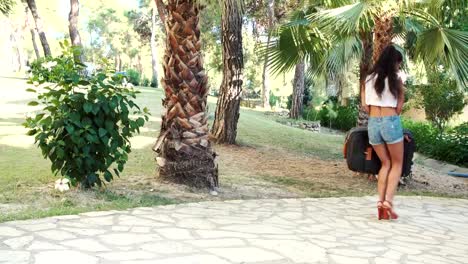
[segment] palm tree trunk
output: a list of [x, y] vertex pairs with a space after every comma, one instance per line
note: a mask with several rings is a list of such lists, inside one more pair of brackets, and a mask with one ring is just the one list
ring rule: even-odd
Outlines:
[[243, 64], [242, 35], [242, 11], [238, 0], [223, 0], [222, 27], [223, 59], [223, 80], [220, 89], [217, 106], [215, 114], [215, 119], [212, 130], [212, 134], [218, 143], [235, 144], [237, 132], [237, 125], [239, 117], [239, 110], [242, 90], [243, 78], [242, 80]]
[[[361, 32], [360, 35], [361, 41], [363, 46], [363, 50], [359, 67], [360, 69], [359, 77], [360, 85], [360, 92], [359, 97], [361, 102], [361, 106], [365, 95], [364, 91], [365, 87], [365, 81], [367, 76], [369, 72], [372, 67], [372, 57], [373, 53], [372, 42], [372, 32]], [[358, 126], [363, 127], [367, 127], [368, 121], [368, 113], [361, 107], [360, 106], [358, 117]]]
[[158, 75], [157, 68], [158, 64], [157, 61], [156, 40], [156, 13], [157, 11], [154, 7], [152, 10], [152, 22], [151, 35], [150, 44], [152, 60], [152, 79], [151, 83], [153, 86], [153, 83], [157, 89], [158, 85]]
[[26, 6], [25, 9], [26, 25], [30, 30], [33, 47], [37, 59], [41, 58], [40, 57], [40, 53], [37, 45], [35, 33], [35, 30], [31, 25], [29, 17], [29, 7]]
[[372, 60], [374, 64], [378, 59], [380, 55], [385, 48], [392, 43], [393, 36], [393, 18], [395, 14], [395, 10], [390, 9], [383, 12], [373, 20], [375, 24], [374, 29], [374, 36], [373, 55]]
[[78, 29], [79, 4], [79, 0], [70, 0], [70, 5], [71, 7], [69, 15], [69, 32], [72, 45], [72, 46], [80, 48], [79, 49], [79, 53], [74, 53], [74, 58], [76, 62], [83, 63], [84, 61], [84, 55], [83, 55], [81, 39]]
[[208, 78], [204, 70], [201, 52], [201, 45], [199, 23], [199, 5], [191, 0], [169, 0], [165, 8], [167, 12], [167, 18], [160, 18], [166, 21], [166, 46], [163, 65], [164, 71], [164, 76], [161, 82], [166, 94], [163, 104], [165, 111], [162, 120], [160, 135], [153, 149], [158, 153], [158, 160], [160, 178], [193, 186], [215, 188], [218, 184], [218, 171], [215, 159], [216, 155], [212, 148], [208, 133], [207, 97], [209, 90], [207, 85]]
[[290, 114], [289, 113], [290, 118], [297, 119], [302, 115], [303, 105], [304, 90], [305, 80], [305, 66], [304, 61], [300, 61], [296, 66], [293, 87], [293, 95], [291, 107]]
[[[270, 88], [267, 83], [267, 77], [268, 71], [267, 73], [268, 63], [268, 58], [267, 54], [265, 54], [262, 77], [262, 86], [263, 104], [264, 108], [268, 109], [271, 107], [269, 102], [270, 92]], [[271, 38], [271, 31], [273, 30], [274, 22], [274, 7], [275, 1], [273, 0], [268, 0], [268, 9], [267, 7], [268, 15], [268, 31], [267, 46], [269, 46]]]
[[26, 0], [26, 1], [35, 21], [37, 31], [44, 51], [44, 55], [47, 56], [52, 56], [51, 52], [43, 27], [42, 21], [38, 13], [37, 7], [35, 1], [36, 0]]

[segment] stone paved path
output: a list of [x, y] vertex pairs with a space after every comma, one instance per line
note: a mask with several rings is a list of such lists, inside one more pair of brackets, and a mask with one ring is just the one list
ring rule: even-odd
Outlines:
[[118, 263], [142, 263], [174, 264], [197, 263], [203, 264], [246, 263], [322, 263], [349, 264], [360, 263], [373, 264], [396, 263], [459, 263], [468, 264], [468, 200], [409, 197], [399, 197], [396, 205], [402, 218], [397, 221], [377, 221], [375, 217], [375, 197], [359, 198], [296, 199], [286, 200], [260, 200], [198, 203], [134, 209], [126, 211], [92, 212], [74, 216], [55, 217], [36, 220], [11, 222], [0, 224], [0, 263], [65, 263], [69, 264]]

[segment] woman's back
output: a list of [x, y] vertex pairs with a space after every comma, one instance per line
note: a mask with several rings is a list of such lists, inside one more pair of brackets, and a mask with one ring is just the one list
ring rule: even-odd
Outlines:
[[[389, 88], [388, 76], [385, 80], [385, 86], [380, 98], [375, 88], [375, 83], [379, 74], [371, 74], [367, 76], [365, 86], [365, 100], [367, 105], [370, 105], [384, 107], [396, 107], [398, 103], [398, 100], [391, 92]], [[406, 79], [404, 73], [398, 71], [398, 76], [404, 83], [405, 79]]]

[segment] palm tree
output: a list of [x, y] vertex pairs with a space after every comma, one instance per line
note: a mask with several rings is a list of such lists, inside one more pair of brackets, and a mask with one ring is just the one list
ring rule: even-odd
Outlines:
[[305, 65], [304, 61], [300, 61], [296, 66], [293, 84], [293, 93], [291, 107], [289, 115], [289, 117], [293, 119], [297, 119], [302, 115], [303, 107], [304, 88], [305, 84]]
[[466, 2], [462, 0], [428, 1], [366, 1], [362, 0], [352, 4], [335, 9], [325, 11], [320, 14], [323, 18], [315, 17], [309, 17], [313, 19], [317, 19], [318, 23], [323, 24], [327, 30], [346, 35], [356, 35], [362, 32], [368, 32], [369, 27], [374, 35], [374, 45], [373, 60], [377, 59], [381, 51], [397, 37], [404, 38], [410, 33], [414, 33], [416, 37], [415, 58], [420, 60], [429, 66], [436, 63], [443, 64], [449, 67], [460, 86], [467, 87], [468, 81], [468, 32], [452, 29], [443, 22], [442, 11], [446, 5], [453, 10], [457, 9], [465, 10]]
[[218, 143], [234, 144], [236, 140], [237, 130], [237, 125], [239, 117], [239, 110], [241, 98], [243, 79], [242, 81], [243, 65], [242, 34], [242, 7], [238, 0], [223, 0], [222, 23], [223, 66], [223, 80], [220, 89], [212, 132], [213, 136]]
[[28, 6], [33, 16], [41, 43], [43, 47], [45, 57], [46, 56], [51, 56], [51, 51], [44, 31], [42, 21], [39, 15], [35, 1], [36, 0], [26, 0]]
[[[461, 87], [467, 87], [468, 75], [468, 32], [451, 29], [442, 22], [440, 11], [445, 4], [462, 10], [467, 5], [462, 1], [432, 1], [420, 3], [409, 1], [401, 1], [395, 5], [393, 1], [363, 1], [347, 1], [353, 3], [336, 8], [310, 14], [306, 16], [306, 20], [295, 20], [284, 26], [281, 31], [289, 31], [292, 36], [279, 41], [286, 42], [281, 45], [277, 45], [275, 50], [269, 52], [273, 54], [279, 54], [275, 59], [276, 70], [286, 70], [300, 59], [299, 53], [320, 62], [310, 67], [316, 72], [324, 72], [332, 66], [331, 69], [345, 69], [349, 60], [343, 60], [343, 56], [335, 56], [338, 49], [332, 47], [339, 47], [341, 42], [353, 39], [360, 44], [355, 46], [348, 55], [361, 58], [360, 71], [361, 91], [364, 79], [370, 67], [370, 53], [374, 47], [372, 56], [375, 60], [380, 54], [381, 50], [396, 37], [405, 38], [410, 32], [417, 38], [414, 57], [422, 61], [427, 65], [442, 63], [449, 67]], [[324, 56], [322, 56], [323, 50], [317, 50], [315, 46], [303, 41], [304, 36], [323, 34], [333, 43]], [[295, 56], [283, 56], [292, 52], [285, 47], [296, 47]], [[287, 34], [281, 33], [280, 38]], [[372, 37], [372, 33], [374, 41], [370, 44]], [[396, 27], [395, 22], [399, 23]]]
[[159, 166], [160, 177], [178, 183], [183, 183], [193, 186], [215, 188], [218, 184], [218, 172], [215, 160], [216, 155], [212, 148], [208, 134], [208, 124], [207, 103], [208, 89], [207, 84], [208, 78], [204, 71], [201, 50], [200, 30], [198, 25], [200, 8], [193, 0], [169, 0], [167, 5], [157, 0], [165, 12], [160, 12], [162, 21], [165, 21], [166, 31], [166, 47], [163, 64], [164, 76], [161, 82], [166, 96], [163, 103], [165, 110], [163, 115], [160, 134], [153, 149], [158, 153], [157, 162]]

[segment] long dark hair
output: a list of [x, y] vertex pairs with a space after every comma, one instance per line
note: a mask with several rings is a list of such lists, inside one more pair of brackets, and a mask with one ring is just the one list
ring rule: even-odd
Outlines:
[[399, 96], [402, 88], [400, 84], [402, 80], [399, 80], [398, 73], [399, 69], [397, 67], [398, 64], [402, 62], [403, 58], [402, 54], [391, 44], [384, 49], [376, 63], [373, 68], [371, 72], [372, 76], [375, 76], [377, 73], [377, 78], [375, 82], [375, 90], [380, 98], [385, 87], [385, 80], [388, 76], [388, 82], [390, 91], [397, 99]]

